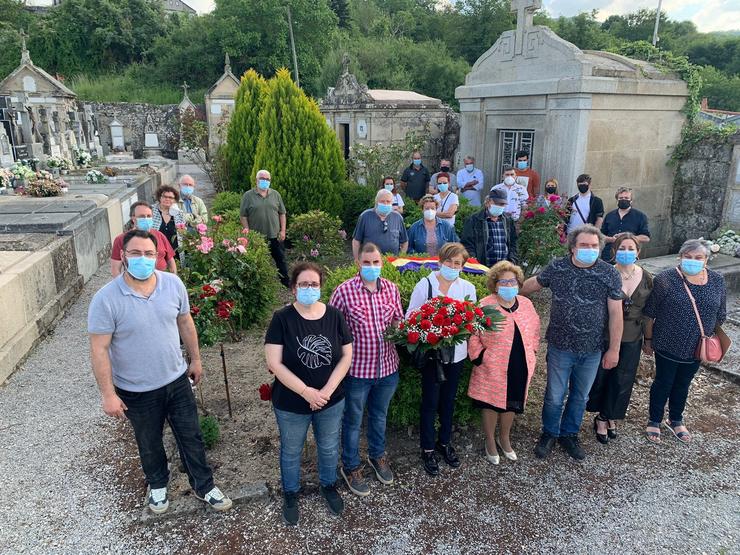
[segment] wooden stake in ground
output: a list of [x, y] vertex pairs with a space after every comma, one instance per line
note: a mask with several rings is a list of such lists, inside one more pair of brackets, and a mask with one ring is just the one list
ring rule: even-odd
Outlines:
[[230, 397], [230, 392], [228, 380], [227, 373], [223, 343], [220, 343], [220, 353], [222, 364], [224, 379], [227, 400], [229, 415], [230, 418], [233, 418]]

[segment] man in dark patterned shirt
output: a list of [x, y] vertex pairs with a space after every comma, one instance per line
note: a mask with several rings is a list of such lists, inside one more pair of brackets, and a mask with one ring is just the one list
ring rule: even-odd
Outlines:
[[[547, 361], [547, 383], [542, 416], [544, 429], [534, 452], [538, 458], [546, 458], [557, 439], [570, 456], [578, 460], [585, 458], [585, 454], [578, 441], [578, 434], [588, 398], [600, 362], [606, 370], [617, 365], [623, 328], [623, 317], [621, 281], [618, 270], [599, 258], [604, 241], [601, 232], [594, 226], [586, 223], [568, 234], [569, 255], [552, 262], [538, 275], [527, 280], [520, 293], [527, 295], [548, 286], [552, 293], [551, 315], [546, 337], [548, 342]], [[608, 325], [608, 347], [602, 357], [604, 336]]]

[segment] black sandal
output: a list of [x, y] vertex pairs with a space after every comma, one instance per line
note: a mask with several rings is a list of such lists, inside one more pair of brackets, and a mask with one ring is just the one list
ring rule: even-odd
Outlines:
[[617, 432], [616, 423], [613, 428], [609, 428], [607, 423], [607, 434], [610, 439], [616, 439], [617, 437]]
[[602, 434], [598, 433], [598, 429], [597, 422], [607, 422], [598, 415], [597, 414], [594, 418], [593, 428], [597, 441], [602, 444], [607, 444], [609, 440], [608, 434]]

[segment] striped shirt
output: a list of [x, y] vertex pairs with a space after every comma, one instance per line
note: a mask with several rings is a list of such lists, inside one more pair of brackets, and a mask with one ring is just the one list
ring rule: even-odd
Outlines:
[[364, 286], [362, 278], [358, 275], [341, 284], [336, 288], [331, 297], [329, 303], [343, 314], [354, 339], [352, 361], [348, 375], [358, 378], [382, 378], [392, 374], [398, 370], [399, 360], [395, 346], [383, 339], [383, 333], [393, 321], [403, 320], [403, 313], [399, 291], [395, 284], [383, 278], [379, 278], [376, 291], [370, 291]]

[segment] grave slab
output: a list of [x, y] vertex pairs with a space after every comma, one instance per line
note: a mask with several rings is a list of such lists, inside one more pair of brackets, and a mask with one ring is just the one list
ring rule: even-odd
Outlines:
[[36, 213], [34, 214], [0, 214], [0, 232], [19, 232], [23, 231], [36, 232], [52, 232], [60, 230], [70, 225], [81, 218], [79, 213]]
[[0, 251], [0, 273], [6, 273], [10, 267], [17, 263], [24, 258], [31, 254], [31, 251]]

